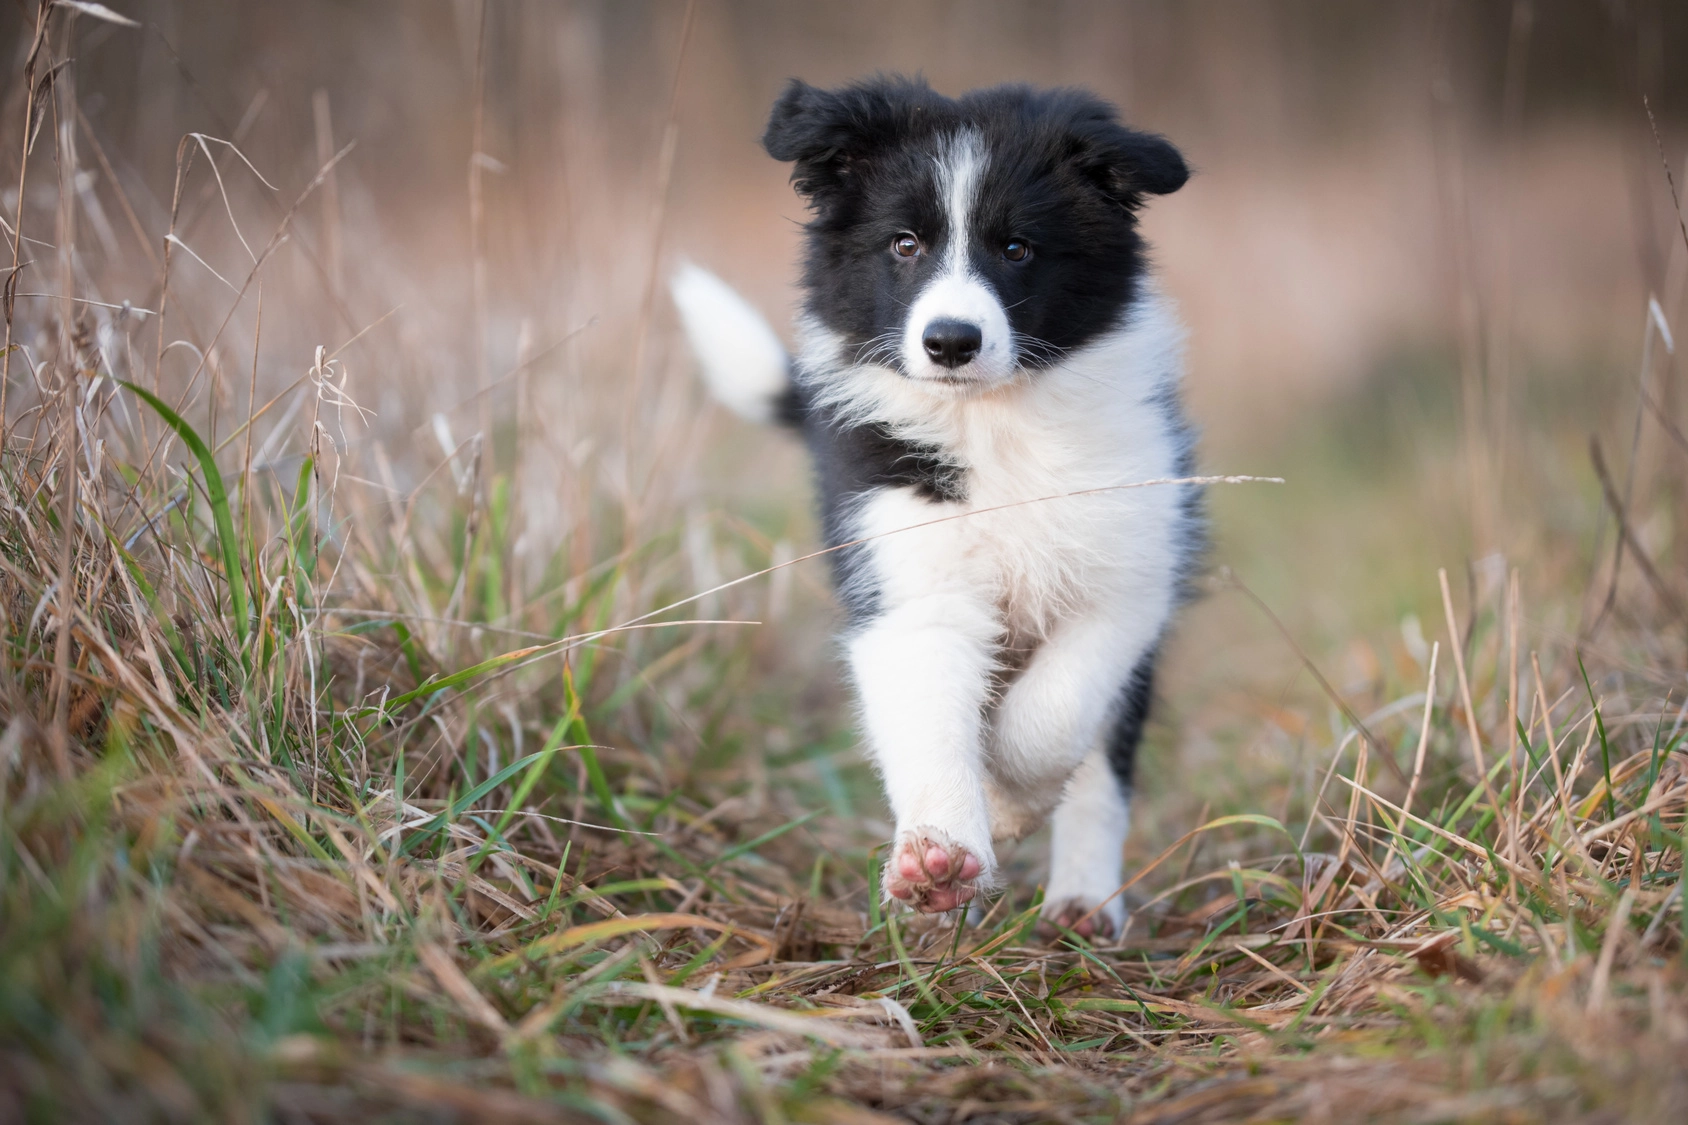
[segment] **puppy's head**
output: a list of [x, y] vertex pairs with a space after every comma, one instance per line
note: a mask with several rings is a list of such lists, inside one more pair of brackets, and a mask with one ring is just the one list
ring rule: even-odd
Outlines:
[[989, 387], [1046, 366], [1117, 326], [1136, 294], [1145, 266], [1134, 214], [1148, 196], [1176, 191], [1189, 176], [1182, 156], [1165, 138], [1128, 129], [1107, 104], [1082, 91], [1001, 86], [950, 99], [934, 93], [923, 81], [883, 77], [834, 90], [821, 90], [794, 79], [773, 108], [763, 143], [774, 158], [794, 163], [792, 180], [814, 211], [805, 272], [808, 312], [842, 342], [842, 363], [884, 365], [912, 380], [964, 389]]

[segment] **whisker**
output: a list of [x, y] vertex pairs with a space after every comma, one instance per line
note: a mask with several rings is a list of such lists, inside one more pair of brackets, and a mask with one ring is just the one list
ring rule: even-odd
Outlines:
[[863, 342], [854, 352], [854, 364], [881, 362], [895, 358], [901, 339], [901, 329], [892, 329], [877, 335]]

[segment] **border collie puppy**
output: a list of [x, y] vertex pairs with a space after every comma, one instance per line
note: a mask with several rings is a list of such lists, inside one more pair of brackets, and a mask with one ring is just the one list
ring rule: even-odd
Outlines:
[[848, 624], [842, 637], [867, 743], [894, 812], [897, 832], [883, 878], [887, 893], [923, 912], [954, 910], [994, 884], [993, 840], [1018, 839], [1054, 817], [1044, 916], [1091, 936], [1120, 935], [1126, 915], [1119, 889], [1133, 765], [1149, 705], [1157, 649], [1202, 549], [1201, 492], [1189, 483], [1119, 490], [1118, 485], [1191, 476], [1194, 443], [1178, 402], [1183, 334], [1172, 306], [1152, 282], [1135, 216], [1149, 197], [1176, 191], [1189, 175], [1180, 153], [1164, 138], [1126, 128], [1109, 105], [1080, 90], [999, 86], [948, 99], [919, 80], [882, 76], [830, 91], [793, 80], [774, 106], [762, 143], [773, 158], [794, 163], [793, 183], [810, 204], [799, 349], [790, 359], [765, 321], [718, 278], [689, 266], [672, 283], [684, 326], [715, 395], [743, 416], [798, 427], [814, 455], [823, 526]]

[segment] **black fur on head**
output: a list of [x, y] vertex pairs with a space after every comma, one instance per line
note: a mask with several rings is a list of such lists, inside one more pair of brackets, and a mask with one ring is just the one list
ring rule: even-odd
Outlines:
[[[992, 289], [1008, 316], [1018, 365], [1038, 367], [1118, 326], [1137, 293], [1146, 264], [1135, 215], [1148, 196], [1176, 192], [1190, 174], [1179, 151], [1165, 138], [1123, 126], [1111, 106], [1083, 90], [1001, 85], [950, 99], [935, 92], [922, 80], [884, 75], [828, 91], [794, 79], [774, 105], [762, 143], [772, 157], [793, 163], [792, 181], [812, 207], [805, 275], [809, 313], [842, 338], [848, 350], [898, 366], [898, 357], [882, 343], [894, 335], [956, 240], [945, 203], [940, 163], [963, 136], [981, 158], [965, 242], [969, 271]], [[903, 231], [917, 235], [923, 252], [913, 258], [897, 256], [890, 247]], [[1003, 249], [1016, 239], [1031, 246], [1025, 261], [1010, 261]]]

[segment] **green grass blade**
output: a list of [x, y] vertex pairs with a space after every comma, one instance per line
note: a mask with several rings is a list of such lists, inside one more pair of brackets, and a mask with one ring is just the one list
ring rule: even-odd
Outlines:
[[[430, 696], [470, 681], [480, 676], [554, 646], [554, 643], [531, 646], [496, 656], [445, 676], [431, 679], [414, 689], [388, 700], [379, 712], [390, 715], [399, 708], [419, 698]], [[365, 709], [366, 714], [376, 709]]]
[[751, 840], [742, 842], [727, 849], [707, 867], [711, 868], [746, 853], [782, 835], [815, 819], [824, 810], [814, 810], [806, 814], [758, 836]]
[[557, 747], [543, 749], [514, 761], [459, 797], [450, 801], [446, 807], [431, 820], [408, 836], [400, 854], [407, 854], [412, 847], [441, 830], [477, 801], [522, 770], [537, 767], [556, 753]]
[[1605, 794], [1605, 801], [1609, 818], [1616, 819], [1616, 814], [1608, 736], [1598, 702], [1595, 697], [1591, 682], [1579, 651], [1577, 655], [1577, 664], [1590, 700], [1601, 749], [1603, 773], [1606, 787]]
[[199, 462], [213, 514], [231, 598], [231, 608], [238, 637], [243, 646], [248, 633], [248, 596], [241, 561], [239, 542], [235, 532], [227, 494], [213, 453], [193, 428], [157, 396], [130, 382], [120, 381], [122, 385], [149, 404], [180, 437]]

